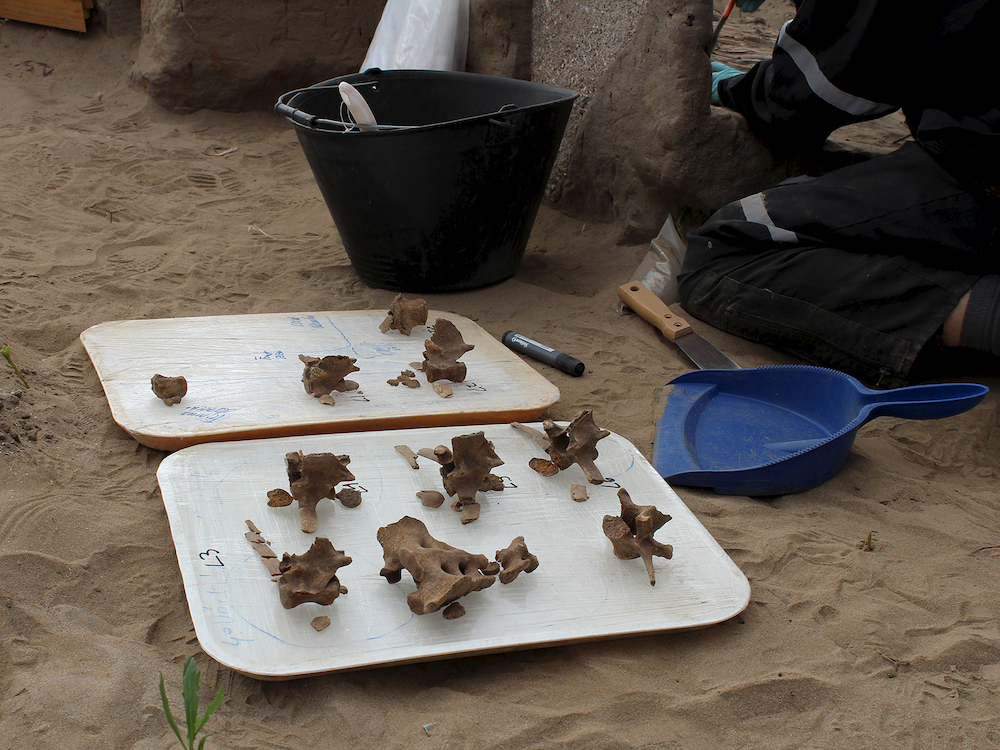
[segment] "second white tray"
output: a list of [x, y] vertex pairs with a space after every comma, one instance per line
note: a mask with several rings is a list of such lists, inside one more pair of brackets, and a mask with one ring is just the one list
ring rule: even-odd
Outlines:
[[[587, 483], [578, 465], [546, 479], [527, 467], [527, 461], [545, 454], [529, 437], [509, 425], [480, 425], [214, 443], [184, 449], [164, 459], [157, 473], [196, 633], [205, 651], [224, 665], [257, 678], [280, 679], [340, 670], [701, 627], [728, 619], [743, 610], [749, 601], [749, 582], [703, 526], [628, 440], [614, 434], [600, 441], [597, 465], [606, 478], [604, 485], [587, 485], [590, 498], [581, 504], [570, 499], [570, 485]], [[338, 573], [349, 592], [328, 606], [306, 603], [288, 611], [280, 605], [277, 589], [245, 537], [247, 518], [258, 526], [277, 554], [306, 552], [315, 536], [300, 531], [296, 506], [268, 508], [266, 492], [289, 486], [283, 456], [296, 451], [346, 453], [364, 501], [352, 510], [330, 500], [320, 501], [318, 532], [354, 559]], [[461, 598], [468, 614], [448, 622], [440, 612], [417, 616], [408, 609], [405, 596], [416, 587], [405, 570], [399, 583], [390, 584], [378, 574], [384, 563], [376, 531], [408, 514], [423, 521], [435, 539], [489, 558], [521, 534], [540, 563], [536, 571]], [[416, 471], [393, 448], [400, 443], [416, 450], [450, 444], [453, 436], [483, 430], [505, 464], [493, 470], [507, 485], [502, 492], [480, 493], [482, 517], [464, 527], [449, 503], [434, 510], [420, 505], [416, 491], [442, 488], [438, 464], [422, 457]], [[673, 560], [655, 558], [656, 586], [650, 586], [642, 560], [618, 560], [601, 528], [604, 515], [619, 515], [618, 487], [625, 487], [636, 504], [652, 504], [673, 517], [654, 537], [674, 546]], [[331, 627], [317, 633], [309, 623], [321, 613], [331, 617]]]

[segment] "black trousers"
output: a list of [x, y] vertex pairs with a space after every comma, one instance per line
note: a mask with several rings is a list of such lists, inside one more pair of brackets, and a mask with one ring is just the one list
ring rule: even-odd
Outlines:
[[706, 224], [688, 235], [688, 249], [679, 282], [680, 303], [694, 316], [731, 333], [789, 351], [810, 362], [847, 371], [869, 383], [889, 387], [905, 383], [918, 353], [935, 334], [961, 298], [982, 275], [1000, 273], [1000, 238], [997, 230], [1000, 201], [962, 185], [915, 141], [893, 153], [816, 178], [788, 182], [720, 209]]

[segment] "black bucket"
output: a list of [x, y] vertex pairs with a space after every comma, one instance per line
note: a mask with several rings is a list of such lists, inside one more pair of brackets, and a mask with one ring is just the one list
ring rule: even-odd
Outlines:
[[[521, 260], [574, 102], [575, 92], [531, 82], [458, 72], [377, 69], [334, 79], [281, 96], [275, 110], [291, 121], [356, 273], [370, 286], [398, 291], [434, 292], [470, 289], [502, 281], [514, 274]], [[344, 80], [362, 93], [379, 124], [376, 129], [360, 129], [349, 121], [337, 87]]]

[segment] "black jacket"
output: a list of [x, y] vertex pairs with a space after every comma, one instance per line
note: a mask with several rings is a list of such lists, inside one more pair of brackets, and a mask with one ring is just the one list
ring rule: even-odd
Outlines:
[[955, 175], [1000, 197], [1000, 89], [993, 38], [1000, 27], [1000, 0], [974, 0], [915, 3], [902, 0], [802, 0], [795, 18], [782, 28], [772, 58], [758, 64], [745, 75], [721, 82], [719, 96], [725, 105], [743, 114], [759, 138], [777, 147], [803, 148], [821, 144], [834, 129], [846, 124], [872, 119], [902, 108], [913, 137]]

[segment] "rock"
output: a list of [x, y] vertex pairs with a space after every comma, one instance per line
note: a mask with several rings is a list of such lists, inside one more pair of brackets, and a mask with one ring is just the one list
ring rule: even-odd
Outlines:
[[[190, 112], [205, 108], [226, 111], [270, 110], [282, 93], [359, 71], [382, 13], [384, 2], [352, 2], [348, 0], [289, 0], [283, 3], [251, 3], [223, 0], [210, 3], [180, 3], [175, 0], [143, 0], [141, 7], [141, 42], [132, 82], [144, 88], [159, 105], [177, 112]], [[531, 72], [532, 0], [471, 0], [467, 71], [527, 79]], [[138, 0], [101, 0], [100, 8], [109, 3], [109, 34], [138, 27]]]
[[113, 38], [127, 36], [138, 37], [141, 32], [141, 0], [95, 0], [96, 21], [103, 26], [108, 36]]
[[469, 14], [469, 37], [466, 69], [470, 72], [527, 80], [532, 76], [532, 22], [533, 0], [471, 0]]
[[774, 185], [794, 174], [823, 172], [868, 158], [866, 154], [832, 146], [803, 157], [778, 156], [751, 134], [744, 118], [735, 112], [710, 105], [710, 68], [705, 50], [712, 34], [712, 3], [708, 0], [650, 0], [634, 33], [597, 85], [570, 150], [557, 207], [566, 214], [587, 220], [621, 224], [621, 244], [636, 244], [654, 238], [667, 216], [691, 209], [707, 214], [728, 203]]
[[348, 0], [291, 0], [281, 3], [249, 3], [236, 0], [217, 0], [211, 3], [180, 3], [173, 0], [142, 0], [142, 38], [132, 80], [143, 87], [158, 104], [172, 111], [189, 112], [205, 108], [226, 111], [269, 110], [281, 94], [341, 75], [358, 72], [382, 12], [383, 3], [355, 2]]

